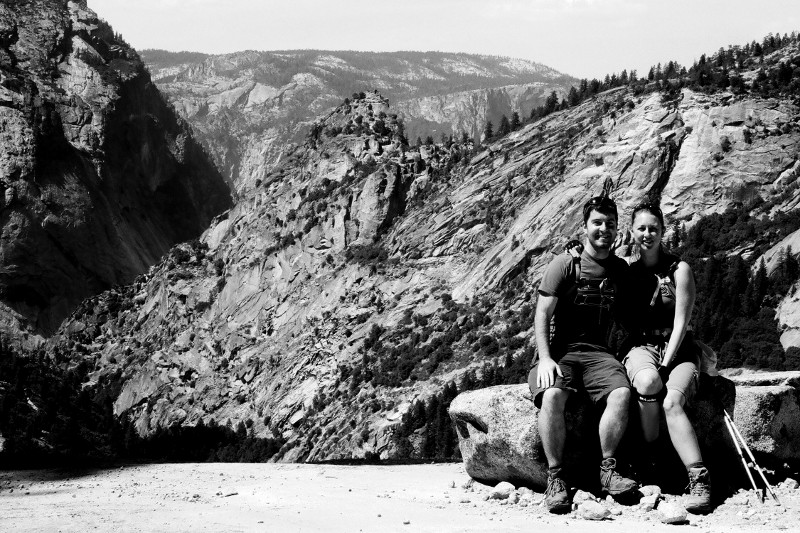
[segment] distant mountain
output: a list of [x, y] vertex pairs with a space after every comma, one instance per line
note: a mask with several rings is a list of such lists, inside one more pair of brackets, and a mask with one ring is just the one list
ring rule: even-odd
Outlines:
[[466, 134], [479, 140], [487, 120], [497, 125], [504, 114], [510, 119], [514, 111], [525, 117], [554, 91], [561, 98], [576, 80], [539, 63], [504, 57], [434, 52], [399, 52], [387, 53], [314, 51], [241, 52], [215, 56], [193, 53], [146, 50], [141, 53], [156, 82], [182, 116], [188, 120], [229, 181], [238, 190], [250, 187], [258, 180], [262, 180], [291, 143], [301, 142], [313, 120], [354, 93], [378, 91], [391, 102], [393, 111], [404, 120], [405, 134], [412, 142], [419, 137]]

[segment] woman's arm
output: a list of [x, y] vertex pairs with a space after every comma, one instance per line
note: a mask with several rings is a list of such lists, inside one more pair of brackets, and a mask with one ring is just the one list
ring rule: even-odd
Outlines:
[[662, 362], [662, 366], [669, 366], [675, 357], [685, 336], [690, 319], [695, 300], [695, 287], [694, 278], [690, 266], [681, 260], [674, 274], [676, 286], [676, 301], [673, 328]]

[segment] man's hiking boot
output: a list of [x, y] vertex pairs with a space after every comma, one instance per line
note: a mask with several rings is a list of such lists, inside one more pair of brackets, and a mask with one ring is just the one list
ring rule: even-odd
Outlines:
[[687, 511], [696, 514], [705, 514], [711, 512], [711, 501], [710, 476], [706, 467], [699, 468], [690, 468], [688, 474], [689, 478], [688, 493], [684, 498], [684, 506]]
[[626, 478], [619, 474], [616, 470], [616, 460], [613, 458], [606, 458], [601, 462], [600, 479], [601, 487], [603, 492], [614, 497], [629, 495], [638, 489], [638, 483], [632, 479]]
[[571, 500], [567, 486], [560, 476], [560, 471], [551, 471], [548, 476], [548, 481], [545, 493], [545, 503], [550, 513], [559, 514], [567, 513], [571, 511]]

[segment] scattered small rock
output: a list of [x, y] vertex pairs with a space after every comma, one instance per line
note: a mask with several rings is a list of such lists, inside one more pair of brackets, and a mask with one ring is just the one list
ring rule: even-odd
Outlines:
[[491, 499], [499, 499], [504, 500], [508, 498], [509, 496], [515, 489], [514, 485], [508, 482], [499, 482], [494, 488], [491, 494]]
[[647, 485], [640, 488], [639, 491], [643, 496], [649, 496], [655, 494], [659, 495], [662, 493], [660, 487], [656, 485]]
[[461, 485], [462, 489], [467, 490], [469, 490], [473, 488], [475, 481], [474, 479], [470, 478], [466, 481], [466, 482]]
[[652, 494], [642, 497], [640, 500], [640, 508], [645, 511], [650, 511], [654, 509], [658, 503], [660, 496], [659, 494]]
[[597, 501], [596, 497], [590, 493], [582, 490], [577, 490], [573, 497], [573, 502], [577, 503], [581, 503], [585, 501]]
[[685, 508], [681, 505], [675, 502], [665, 502], [658, 506], [661, 522], [665, 524], [681, 524], [687, 521], [688, 514]]
[[403, 520], [403, 525], [410, 525], [411, 521], [410, 523], [410, 520], [405, 520], [404, 522]]
[[592, 500], [586, 500], [579, 505], [577, 511], [580, 517], [587, 520], [604, 520], [610, 515], [610, 511], [601, 504]]
[[518, 503], [520, 498], [518, 493], [516, 491], [511, 493], [506, 501], [510, 504], [514, 504]]

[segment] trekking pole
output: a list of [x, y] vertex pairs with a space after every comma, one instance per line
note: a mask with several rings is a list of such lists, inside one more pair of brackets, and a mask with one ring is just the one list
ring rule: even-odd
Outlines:
[[[758, 492], [758, 488], [750, 471], [750, 469], [742, 451], [741, 447], [732, 427], [727, 417], [724, 420], [726, 426], [737, 451], [741, 459], [743, 466], [753, 488]], [[763, 497], [762, 500], [763, 503]]]
[[736, 426], [727, 411], [723, 410], [726, 418], [732, 428], [738, 437], [752, 462], [765, 484], [766, 488], [770, 495], [776, 502], [778, 505], [782, 505], [780, 501], [767, 480], [763, 471], [756, 461], [752, 452]]

